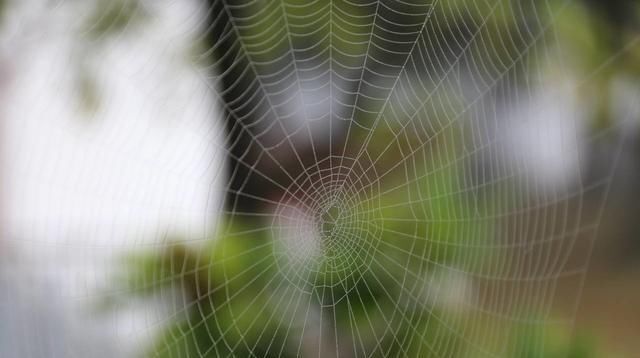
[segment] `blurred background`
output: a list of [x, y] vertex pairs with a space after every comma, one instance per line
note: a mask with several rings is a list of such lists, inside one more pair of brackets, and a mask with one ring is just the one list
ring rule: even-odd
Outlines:
[[634, 357], [640, 348], [640, 225], [636, 219], [640, 196], [640, 3], [630, 0], [409, 0], [251, 0], [0, 0], [0, 357], [359, 357], [363, 356], [456, 357]]

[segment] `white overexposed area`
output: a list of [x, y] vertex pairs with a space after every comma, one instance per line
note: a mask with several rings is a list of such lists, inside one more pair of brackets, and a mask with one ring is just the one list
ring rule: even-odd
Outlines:
[[[11, 291], [10, 299], [0, 299], [0, 331], [0, 356], [130, 356], [143, 349], [149, 338], [163, 323], [163, 305], [138, 304], [130, 298], [119, 310], [96, 314], [97, 297], [108, 295], [117, 260], [128, 253], [152, 249], [166, 239], [201, 242], [213, 229], [222, 199], [224, 175], [222, 118], [204, 71], [198, 70], [192, 57], [203, 18], [197, 1], [143, 1], [143, 11], [123, 29], [100, 38], [91, 37], [86, 28], [91, 9], [99, 2], [15, 2], [10, 5], [2, 25], [1, 57], [2, 89], [0, 93], [2, 176], [2, 235], [0, 246], [6, 263], [0, 267], [0, 291]], [[11, 341], [11, 330], [15, 337], [29, 337], [20, 330], [31, 330], [34, 343], [51, 345], [47, 347], [30, 346], [27, 342]]]

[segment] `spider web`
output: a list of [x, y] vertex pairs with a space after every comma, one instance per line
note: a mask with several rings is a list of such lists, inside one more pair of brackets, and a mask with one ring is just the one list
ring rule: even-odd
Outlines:
[[[256, 262], [242, 271], [227, 272], [224, 265], [219, 268], [225, 284], [211, 289], [225, 292], [218, 302], [213, 297], [183, 334], [189, 337], [200, 323], [213, 321], [204, 341], [179, 354], [347, 356], [395, 355], [430, 356], [514, 354], [508, 326], [536, 330], [553, 320], [548, 313], [558, 286], [579, 282], [585, 272], [587, 260], [569, 261], [580, 238], [590, 240], [596, 225], [583, 211], [583, 199], [590, 191], [602, 190], [608, 180], [586, 184], [580, 169], [578, 124], [570, 121], [559, 129], [563, 149], [579, 164], [565, 163], [575, 184], [549, 190], [539, 187], [526, 158], [508, 156], [509, 143], [490, 129], [530, 121], [524, 113], [501, 113], [499, 101], [537, 105], [536, 83], [545, 83], [536, 62], [562, 61], [552, 56], [555, 14], [548, 7], [518, 2], [423, 2], [351, 1], [303, 2], [220, 1], [207, 8], [211, 32], [223, 22], [208, 53], [221, 53], [211, 67], [217, 87], [233, 92], [220, 95], [228, 129], [234, 123], [225, 147], [243, 146], [241, 152], [229, 151], [235, 164], [230, 177], [246, 175], [247, 180], [234, 181], [225, 189], [235, 195], [224, 211], [231, 222], [222, 235], [249, 242], [256, 232], [265, 231], [267, 251], [253, 244], [246, 245], [247, 254]], [[556, 100], [574, 89], [561, 87], [541, 105], [561, 107], [567, 104]], [[524, 134], [543, 147], [544, 129]], [[247, 231], [233, 224], [243, 216], [256, 223]], [[498, 24], [506, 18], [515, 28], [501, 32]], [[488, 168], [473, 168], [473, 160], [488, 160]], [[249, 182], [261, 189], [259, 193], [244, 191]], [[243, 135], [250, 137], [250, 146], [235, 141]], [[544, 342], [534, 352], [544, 357]], [[559, 319], [571, 322], [571, 311]]]
[[[221, 109], [213, 114], [226, 129], [215, 134], [228, 165], [214, 168], [216, 179], [225, 178], [225, 200], [210, 201], [206, 227], [215, 237], [186, 238], [191, 244], [163, 241], [160, 263], [140, 278], [136, 290], [154, 289], [160, 296], [175, 297], [176, 285], [184, 296], [169, 315], [157, 317], [168, 329], [149, 353], [157, 357], [254, 356], [475, 356], [547, 356], [546, 332], [572, 324], [615, 161], [603, 176], [586, 172], [583, 156], [586, 147], [604, 139], [606, 131], [587, 133], [577, 92], [598, 72], [574, 73], [566, 63], [557, 31], [558, 19], [573, 3], [558, 1], [380, 1], [214, 0], [201, 3], [183, 30], [198, 37], [195, 68]], [[552, 312], [558, 301], [565, 303], [570, 309]]]

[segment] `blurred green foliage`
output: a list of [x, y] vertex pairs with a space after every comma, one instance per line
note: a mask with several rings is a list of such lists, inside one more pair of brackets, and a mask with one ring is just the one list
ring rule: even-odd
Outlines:
[[[286, 272], [278, 268], [277, 245], [282, 245], [278, 237], [271, 237], [268, 220], [226, 215], [216, 237], [199, 246], [175, 244], [158, 253], [131, 257], [129, 285], [132, 291], [141, 294], [163, 293], [166, 287], [177, 287], [186, 295], [184, 309], [168, 327], [149, 352], [150, 356], [171, 357], [232, 356], [286, 357], [300, 355], [300, 345], [309, 338], [298, 324], [312, 312], [320, 310], [342, 339], [340, 349], [354, 349], [357, 356], [437, 356], [476, 357], [483, 344], [463, 335], [465, 325], [475, 318], [473, 303], [462, 301], [462, 306], [452, 306], [446, 291], [435, 277], [453, 270], [472, 273], [480, 269], [483, 260], [496, 259], [495, 255], [483, 254], [482, 247], [488, 247], [495, 225], [489, 206], [462, 186], [460, 165], [440, 166], [451, 161], [435, 155], [418, 167], [413, 181], [407, 182], [402, 177], [390, 178], [385, 187], [386, 194], [380, 196], [380, 221], [375, 222], [385, 228], [379, 238], [366, 229], [361, 232], [360, 240], [379, 240], [369, 267], [364, 270], [358, 260], [343, 269], [354, 274], [337, 276], [331, 268], [319, 268], [310, 294], [303, 293], [285, 277]], [[536, 323], [525, 327], [493, 325], [494, 335], [510, 339], [513, 350], [508, 356], [516, 357], [539, 356], [561, 356], [590, 357], [591, 348], [582, 341], [559, 339], [566, 333], [556, 334], [537, 321], [531, 321]], [[368, 208], [365, 203], [355, 208]]]
[[562, 329], [544, 324], [530, 324], [526, 325], [522, 325], [514, 327], [516, 333], [514, 343], [511, 349], [510, 355], [514, 357], [530, 358], [542, 356], [552, 358], [594, 358], [600, 356], [597, 349], [593, 338], [583, 334], [578, 334], [570, 335], [567, 328]]
[[95, 8], [89, 17], [86, 23], [87, 33], [93, 39], [100, 39], [105, 37], [123, 32], [128, 28], [138, 23], [145, 18], [145, 10], [139, 0], [113, 0], [108, 2], [100, 1], [96, 2]]

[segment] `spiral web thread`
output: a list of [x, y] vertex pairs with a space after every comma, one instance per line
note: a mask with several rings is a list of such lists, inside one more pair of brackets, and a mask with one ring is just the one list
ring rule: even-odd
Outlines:
[[[210, 272], [213, 282], [197, 286], [197, 298], [187, 297], [171, 317], [159, 317], [161, 322], [185, 321], [154, 349], [153, 356], [276, 356], [285, 354], [309, 356], [509, 356], [528, 343], [517, 340], [519, 332], [572, 324], [600, 215], [584, 208], [586, 199], [603, 205], [610, 176], [594, 178], [576, 166], [572, 185], [541, 187], [528, 159], [495, 129], [508, 128], [528, 119], [504, 109], [503, 103], [528, 104], [538, 95], [548, 67], [566, 69], [557, 47], [556, 18], [571, 2], [495, 1], [236, 1], [218, 0], [203, 4], [185, 29], [198, 34], [205, 46], [196, 56], [202, 81], [209, 86], [224, 112], [223, 153], [236, 164], [230, 180], [225, 189], [232, 202], [210, 204], [217, 232], [214, 245], [217, 254], [199, 256], [191, 267], [184, 256], [171, 256], [171, 274], [155, 273], [160, 278], [142, 285], [156, 288], [169, 281], [188, 285], [193, 273]], [[580, 157], [577, 123], [561, 129], [562, 150]], [[571, 85], [548, 89], [552, 98], [578, 89], [594, 73], [588, 73]], [[559, 315], [549, 310], [560, 297], [572, 307]], [[527, 134], [540, 146], [544, 145], [544, 130]], [[262, 189], [257, 192], [246, 192], [249, 180]], [[535, 355], [546, 356], [543, 342], [535, 347]], [[587, 144], [600, 140], [602, 132], [587, 138]], [[242, 136], [252, 139], [248, 145], [237, 140]], [[216, 175], [225, 176], [225, 168], [216, 168]], [[509, 32], [497, 24], [510, 23]], [[224, 263], [242, 261], [240, 267]], [[560, 100], [546, 104], [564, 106]]]

